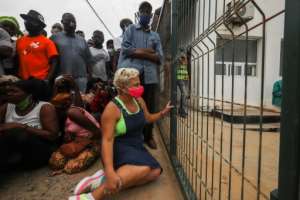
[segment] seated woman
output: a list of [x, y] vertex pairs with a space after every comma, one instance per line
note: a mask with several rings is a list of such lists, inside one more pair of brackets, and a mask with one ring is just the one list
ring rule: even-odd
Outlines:
[[[102, 199], [107, 195], [115, 193], [123, 189], [140, 185], [156, 180], [160, 176], [162, 169], [160, 165], [150, 154], [143, 145], [143, 128], [146, 123], [152, 123], [158, 120], [168, 113], [172, 107], [169, 102], [161, 112], [153, 114], [149, 113], [145, 103], [141, 96], [143, 92], [143, 88], [140, 84], [139, 73], [136, 69], [130, 68], [122, 68], [116, 71], [114, 79], [114, 84], [118, 90], [118, 94], [106, 107], [101, 118], [102, 132], [102, 157], [105, 173], [101, 170], [89, 177], [84, 178], [76, 187], [74, 191], [76, 196], [69, 197], [69, 200], [76, 199]], [[80, 194], [85, 192], [93, 192], [86, 194]]]
[[[55, 88], [58, 89], [51, 101], [56, 108], [62, 124], [64, 134], [62, 143], [63, 143], [57, 151], [53, 153], [49, 161], [50, 167], [55, 170], [61, 170], [69, 174], [81, 171], [91, 165], [95, 161], [99, 154], [100, 126], [93, 116], [84, 109], [80, 107], [76, 106], [76, 98], [72, 89], [72, 88], [76, 88], [76, 84], [71, 77], [62, 77], [62, 80], [57, 81]], [[61, 88], [61, 83], [63, 83], [64, 89]]]
[[92, 113], [95, 118], [100, 120], [101, 119], [101, 115], [103, 112], [106, 106], [116, 95], [116, 91], [113, 86], [113, 85], [107, 82], [104, 82], [100, 80], [98, 82], [97, 80], [93, 82], [90, 82], [90, 86], [88, 88], [89, 93], [82, 95], [84, 102], [86, 102], [86, 108]]
[[57, 118], [54, 106], [46, 102], [40, 101], [39, 98], [44, 85], [43, 81], [35, 79], [24, 80], [6, 85], [2, 90], [6, 96], [5, 101], [8, 102], [0, 107], [0, 170], [6, 170], [23, 167], [26, 168], [36, 168], [47, 164], [52, 153], [55, 149], [59, 131]]
[[5, 99], [6, 99], [6, 87], [7, 87], [11, 84], [15, 82], [19, 81], [19, 78], [16, 77], [11, 75], [0, 75], [0, 106], [1, 106], [7, 103]]

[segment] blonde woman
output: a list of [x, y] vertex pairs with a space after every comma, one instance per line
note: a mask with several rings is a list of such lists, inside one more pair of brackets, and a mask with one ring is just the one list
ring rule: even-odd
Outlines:
[[[100, 170], [93, 175], [85, 178], [77, 185], [74, 192], [76, 196], [71, 197], [68, 199], [84, 199], [99, 200], [104, 198], [105, 196], [113, 194], [123, 189], [140, 185], [156, 180], [160, 176], [162, 169], [160, 165], [150, 154], [143, 145], [143, 129], [146, 123], [152, 123], [160, 119], [171, 110], [172, 107], [169, 102], [164, 109], [158, 113], [150, 114], [144, 101], [141, 97], [143, 93], [143, 87], [140, 82], [139, 77], [139, 73], [136, 69], [130, 68], [121, 68], [116, 71], [114, 79], [114, 84], [118, 90], [118, 94], [106, 107], [103, 113], [101, 121], [103, 137], [102, 140], [102, 156], [104, 167], [104, 171]], [[81, 194], [85, 192], [90, 192], [92, 193]]]

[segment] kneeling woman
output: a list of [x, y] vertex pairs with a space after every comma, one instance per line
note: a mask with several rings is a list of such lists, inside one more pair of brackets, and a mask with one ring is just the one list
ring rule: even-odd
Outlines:
[[40, 80], [32, 79], [30, 80], [19, 81], [6, 87], [5, 90], [6, 95], [5, 99], [8, 103], [1, 106], [0, 109], [0, 169], [5, 170], [14, 167], [36, 168], [46, 164], [48, 161], [51, 154], [56, 147], [56, 141], [58, 137], [59, 128], [54, 106], [46, 102], [40, 101], [38, 99], [42, 96], [44, 83]]
[[[117, 88], [119, 94], [106, 106], [101, 119], [102, 131], [103, 135], [102, 142], [102, 156], [105, 172], [101, 170], [89, 177], [84, 178], [76, 187], [74, 192], [77, 196], [70, 197], [70, 199], [102, 199], [107, 195], [115, 193], [122, 189], [144, 184], [155, 180], [160, 176], [162, 169], [160, 165], [150, 154], [143, 145], [143, 128], [146, 123], [152, 123], [158, 120], [170, 111], [172, 107], [168, 104], [162, 111], [154, 114], [149, 113], [145, 103], [141, 96], [143, 92], [143, 88], [140, 84], [139, 73], [136, 69], [130, 68], [121, 68], [115, 73], [114, 84]], [[93, 193], [84, 194], [80, 194], [89, 191]]]

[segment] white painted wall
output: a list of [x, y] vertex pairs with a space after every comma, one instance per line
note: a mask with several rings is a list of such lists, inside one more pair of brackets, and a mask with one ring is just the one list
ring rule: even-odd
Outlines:
[[[272, 89], [274, 81], [281, 79], [279, 75], [280, 63], [281, 39], [283, 38], [284, 22], [284, 14], [282, 14], [266, 23], [265, 58], [265, 74], [264, 78], [265, 82], [264, 91], [264, 106], [268, 107], [272, 105]], [[196, 96], [197, 92], [201, 96], [203, 91], [204, 97], [210, 96], [208, 97], [213, 98], [214, 78], [214, 51], [203, 57], [204, 65], [204, 77], [202, 74], [202, 58], [192, 63], [192, 75], [193, 73], [192, 84], [194, 88], [193, 92]], [[254, 77], [248, 77], [248, 86], [247, 90], [248, 96], [248, 104], [258, 106], [260, 105], [261, 91], [261, 86], [262, 80], [261, 76], [262, 72], [262, 26], [261, 26], [249, 32], [249, 37], [257, 40], [257, 75]], [[257, 0], [256, 2], [261, 8], [265, 12], [266, 18], [270, 17], [284, 9], [285, 0]], [[245, 76], [236, 76], [234, 80], [234, 102], [239, 103], [244, 103], [245, 83]], [[224, 76], [224, 97], [225, 101], [231, 101], [232, 85], [232, 76]], [[197, 21], [195, 29], [197, 36], [199, 28], [201, 35], [203, 28], [203, 10], [199, 10], [199, 2], [201, 8], [204, 1], [199, 1], [198, 0], [196, 19]], [[221, 99], [222, 76], [216, 76], [216, 98]], [[255, 18], [248, 23], [249, 28], [263, 21], [262, 17], [256, 9], [255, 11]], [[204, 29], [208, 28], [208, 1], [206, 1], [206, 6], [204, 24]], [[215, 1], [211, 1], [211, 24], [214, 20], [214, 15]], [[220, 7], [224, 0], [218, 0], [218, 17], [222, 15], [223, 7]], [[219, 30], [222, 35], [227, 36], [231, 35], [222, 26]], [[209, 49], [213, 49], [213, 44], [207, 39], [202, 41], [207, 45]], [[193, 56], [196, 57], [198, 52], [201, 56], [201, 52], [196, 46], [193, 51]], [[207, 52], [206, 48], [201, 42], [197, 46], [202, 49], [202, 51]], [[235, 28], [235, 33], [239, 33], [243, 31], [244, 27], [239, 28]], [[216, 42], [216, 34], [212, 33], [210, 36], [213, 41]], [[204, 78], [204, 92], [202, 89], [202, 77]], [[200, 87], [196, 88], [198, 77], [200, 83]], [[207, 88], [208, 78], [210, 86], [209, 93]], [[208, 76], [208, 66], [210, 71]], [[210, 65], [208, 65], [208, 57]]]

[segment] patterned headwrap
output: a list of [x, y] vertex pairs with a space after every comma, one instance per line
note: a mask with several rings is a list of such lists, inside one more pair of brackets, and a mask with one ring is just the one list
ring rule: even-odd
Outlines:
[[17, 31], [17, 34], [20, 34], [21, 33], [19, 24], [17, 20], [15, 20], [17, 19], [11, 16], [0, 16], [0, 23], [4, 22], [8, 22], [12, 24], [16, 27]]

